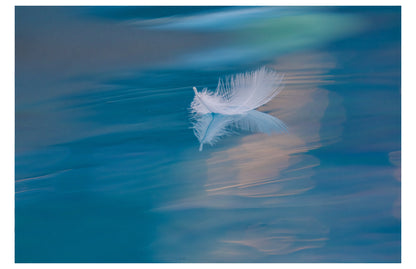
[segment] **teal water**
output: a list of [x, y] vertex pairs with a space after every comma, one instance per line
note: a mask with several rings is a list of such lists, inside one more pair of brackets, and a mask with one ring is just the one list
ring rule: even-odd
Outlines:
[[[23, 262], [401, 262], [401, 7], [15, 7], [15, 38], [16, 43], [15, 116], [15, 262]], [[265, 64], [285, 74], [283, 91], [273, 100], [258, 110], [279, 119], [287, 125], [289, 132], [272, 135], [242, 132], [224, 137], [214, 145], [207, 145], [199, 152], [199, 142], [193, 133], [189, 107], [194, 95], [192, 87], [215, 89], [219, 77], [255, 69]]]

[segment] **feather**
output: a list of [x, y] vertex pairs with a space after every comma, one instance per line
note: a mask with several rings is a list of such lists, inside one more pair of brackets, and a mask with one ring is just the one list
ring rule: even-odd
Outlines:
[[270, 115], [254, 110], [265, 104], [274, 98], [282, 89], [281, 83], [284, 76], [273, 70], [263, 67], [255, 71], [239, 74], [228, 77], [223, 80], [220, 79], [216, 89], [213, 93], [206, 88], [199, 92], [196, 87], [193, 87], [195, 95], [191, 105], [191, 110], [193, 114], [193, 130], [200, 143], [199, 151], [202, 151], [204, 144], [208, 144], [213, 145], [223, 137], [239, 131], [245, 131], [255, 133], [279, 133], [288, 131], [286, 125], [280, 120]]
[[236, 115], [227, 115], [211, 113], [194, 116], [193, 128], [195, 136], [197, 137], [200, 143], [199, 151], [202, 151], [204, 144], [212, 145], [219, 141], [223, 137], [240, 131], [246, 131], [254, 133], [264, 133], [269, 134], [287, 132], [287, 127], [282, 121], [270, 115], [255, 110], [251, 110], [244, 114]]
[[193, 87], [195, 96], [191, 104], [192, 113], [201, 114], [214, 113], [226, 115], [233, 115], [242, 114], [255, 109], [265, 104], [274, 98], [282, 90], [281, 82], [284, 76], [271, 69], [263, 67], [255, 71], [239, 74], [227, 77], [223, 80], [219, 80], [218, 85], [215, 91], [211, 93], [206, 87], [199, 93], [196, 87]]

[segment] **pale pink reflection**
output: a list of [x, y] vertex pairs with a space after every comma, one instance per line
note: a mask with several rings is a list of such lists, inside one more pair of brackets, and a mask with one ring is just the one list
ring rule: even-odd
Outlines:
[[252, 255], [256, 253], [259, 258], [265, 255], [285, 255], [303, 250], [323, 247], [328, 239], [329, 229], [314, 219], [312, 218], [300, 218], [286, 219], [277, 219], [266, 224], [256, 224], [249, 227], [242, 233], [228, 236], [220, 242], [220, 247], [215, 251], [215, 255], [220, 257], [237, 259], [249, 254]]

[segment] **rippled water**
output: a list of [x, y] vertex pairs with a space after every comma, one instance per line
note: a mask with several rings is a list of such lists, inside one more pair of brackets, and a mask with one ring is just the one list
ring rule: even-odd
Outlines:
[[[401, 178], [401, 94], [400, 7], [16, 7], [16, 163], [15, 228], [16, 262], [400, 262], [401, 246], [400, 182]], [[192, 87], [215, 89], [219, 77], [257, 68], [266, 64], [285, 74], [283, 91], [272, 101], [258, 110], [279, 119], [288, 126], [288, 132], [274, 135], [242, 132], [225, 137], [212, 146], [207, 145], [199, 152], [199, 143], [192, 130], [189, 107], [194, 95]]]

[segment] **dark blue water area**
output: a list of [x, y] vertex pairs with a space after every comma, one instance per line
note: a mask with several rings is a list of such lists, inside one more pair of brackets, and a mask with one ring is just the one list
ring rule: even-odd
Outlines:
[[[51, 262], [390, 262], [401, 262], [401, 7], [16, 7], [15, 152], [15, 259], [16, 263]], [[220, 77], [253, 70], [266, 65], [284, 74], [284, 88], [278, 96], [258, 110], [281, 120], [287, 127], [287, 132], [269, 135], [234, 130], [211, 145], [207, 144], [199, 151], [200, 143], [194, 133], [190, 105], [194, 97], [193, 87], [215, 89]]]

